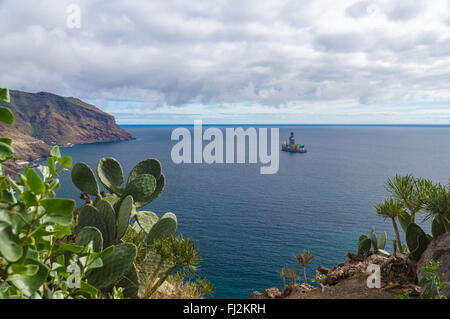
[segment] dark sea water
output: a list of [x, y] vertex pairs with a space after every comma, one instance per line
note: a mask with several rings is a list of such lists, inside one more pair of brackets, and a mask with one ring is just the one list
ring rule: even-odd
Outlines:
[[[373, 206], [385, 198], [384, 181], [396, 173], [411, 173], [446, 184], [450, 176], [450, 127], [334, 126], [280, 126], [280, 140], [286, 139], [292, 130], [295, 134], [298, 143], [306, 143], [309, 151], [306, 155], [280, 152], [280, 169], [276, 175], [260, 175], [260, 164], [174, 164], [169, 156], [174, 142], [169, 139], [174, 127], [154, 126], [123, 127], [137, 139], [129, 142], [82, 145], [62, 149], [62, 153], [73, 157], [74, 162], [83, 161], [95, 168], [98, 159], [105, 156], [118, 158], [127, 174], [136, 163], [145, 158], [154, 157], [161, 161], [168, 183], [161, 196], [145, 208], [160, 214], [170, 211], [178, 215], [179, 232], [192, 237], [199, 245], [203, 257], [200, 274], [208, 278], [216, 287], [215, 298], [245, 298], [254, 291], [282, 285], [279, 274], [281, 267], [297, 265], [293, 256], [308, 247], [316, 258], [307, 271], [310, 279], [319, 265], [330, 267], [345, 260], [346, 252], [356, 250], [356, 241], [361, 233], [369, 234], [372, 225], [378, 233], [388, 231], [387, 250], [391, 251], [394, 235], [391, 223], [376, 216]], [[71, 184], [70, 175], [66, 174], [62, 179], [63, 186], [59, 196], [77, 198], [79, 193]]]

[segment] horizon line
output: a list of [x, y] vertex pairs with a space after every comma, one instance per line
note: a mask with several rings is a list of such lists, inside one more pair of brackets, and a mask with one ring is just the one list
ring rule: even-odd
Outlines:
[[[353, 124], [338, 124], [334, 123], [326, 124], [328, 123], [314, 124], [291, 124], [269, 123], [230, 123], [220, 124], [216, 123], [208, 124], [203, 123], [202, 126], [228, 126], [226, 125], [235, 126], [240, 126], [238, 125], [247, 126], [395, 126], [411, 126], [416, 127], [420, 126], [427, 127], [450, 127], [450, 124], [365, 124], [361, 123]], [[150, 124], [117, 124], [120, 126], [194, 126], [194, 123], [190, 124], [185, 123], [171, 124], [170, 123], [164, 124], [154, 124], [148, 123]]]

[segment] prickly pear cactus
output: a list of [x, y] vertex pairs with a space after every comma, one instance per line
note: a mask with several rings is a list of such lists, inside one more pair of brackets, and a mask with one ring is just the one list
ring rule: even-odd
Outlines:
[[125, 197], [123, 201], [121, 203], [120, 208], [115, 212], [117, 212], [116, 217], [116, 234], [115, 239], [118, 240], [123, 237], [130, 223], [130, 219], [134, 208], [133, 198], [130, 194], [129, 196]]
[[159, 161], [155, 159], [148, 159], [143, 161], [142, 161], [135, 166], [130, 173], [127, 182], [127, 186], [133, 180], [140, 175], [145, 174], [149, 174], [155, 177], [156, 183], [156, 187], [154, 191], [151, 196], [147, 199], [148, 203], [149, 203], [155, 199], [160, 195], [164, 188], [165, 184], [165, 176], [161, 172], [161, 165]]
[[383, 232], [380, 236], [378, 240], [377, 246], [378, 248], [378, 250], [384, 250], [385, 248], [386, 243], [387, 239], [387, 233], [385, 232]]
[[102, 232], [104, 243], [104, 248], [117, 243], [117, 234], [116, 217], [116, 213], [112, 207], [107, 201], [103, 200], [99, 200], [95, 205], [105, 226], [105, 232]]
[[128, 178], [127, 183], [128, 184], [133, 180], [140, 175], [145, 174], [149, 174], [155, 177], [157, 181], [161, 175], [161, 165], [159, 161], [155, 159], [147, 159], [145, 160], [140, 162], [134, 167], [130, 173]]
[[433, 238], [436, 238], [445, 233], [445, 227], [443, 223], [438, 220], [438, 218], [434, 218], [434, 219], [432, 223], [432, 234]]
[[362, 235], [359, 237], [358, 244], [358, 254], [359, 256], [363, 256], [367, 255], [370, 250], [371, 244], [371, 239], [369, 239], [366, 235]]
[[114, 207], [120, 200], [120, 197], [115, 194], [107, 194], [107, 195], [102, 198], [102, 199], [107, 201], [109, 203]]
[[107, 234], [107, 228], [106, 224], [103, 220], [102, 216], [96, 207], [89, 205], [85, 205], [81, 210], [78, 219], [78, 223], [75, 230], [78, 236], [82, 229], [89, 226], [97, 228], [102, 234]]
[[[72, 178], [74, 185], [84, 193], [94, 196], [93, 204], [87, 204], [81, 209], [75, 230], [77, 243], [86, 245], [92, 242], [95, 251], [99, 252], [109, 247], [114, 248], [113, 253], [102, 257], [103, 267], [90, 270], [88, 274], [88, 282], [106, 293], [112, 292], [113, 287], [123, 287], [125, 296], [131, 298], [136, 298], [138, 291], [138, 275], [134, 266], [137, 247], [131, 243], [123, 243], [121, 239], [125, 236], [126, 231], [130, 228], [130, 219], [135, 215], [137, 221], [133, 227], [138, 232], [144, 231], [147, 244], [151, 244], [154, 240], [163, 238], [173, 235], [177, 228], [177, 220], [175, 214], [167, 213], [160, 218], [152, 212], [136, 212], [136, 208], [140, 208], [148, 204], [158, 197], [165, 187], [165, 178], [161, 171], [161, 163], [154, 159], [147, 159], [137, 164], [130, 173], [125, 186], [121, 188], [124, 181], [123, 171], [119, 162], [112, 158], [103, 158], [98, 161], [96, 169], [97, 175], [104, 188], [111, 193], [101, 192], [94, 173], [86, 163], [77, 163], [72, 170]], [[152, 262], [158, 260], [157, 254]]]
[[158, 239], [166, 238], [175, 234], [177, 227], [177, 218], [173, 213], [169, 212], [165, 214], [153, 225], [148, 233], [148, 242], [151, 243]]
[[79, 215], [78, 222], [75, 230], [78, 236], [84, 228], [89, 226], [97, 228], [101, 232], [103, 240], [103, 248], [107, 248], [109, 246], [118, 242], [116, 235], [117, 233], [117, 228], [116, 224], [115, 213], [112, 207], [107, 201], [103, 200], [99, 200], [95, 206], [89, 205], [84, 206], [81, 210]]
[[121, 198], [124, 198], [129, 195], [133, 196], [134, 201], [136, 206], [136, 208], [140, 208], [148, 204], [153, 199], [152, 195], [156, 188], [156, 184], [157, 184], [156, 180], [154, 176], [149, 174], [141, 174], [135, 178], [129, 183], [127, 185], [124, 190]]
[[102, 258], [103, 262], [103, 267], [94, 269], [88, 272], [87, 274], [88, 283], [99, 288], [105, 288], [119, 281], [132, 267], [137, 253], [136, 246], [130, 243], [122, 243], [115, 246], [114, 252]]
[[409, 251], [412, 258], [416, 260], [419, 260], [422, 254], [426, 249], [431, 240], [427, 234], [415, 223], [411, 223], [408, 227], [406, 233], [406, 239]]
[[177, 227], [177, 220], [176, 215], [170, 212], [166, 213], [160, 219], [155, 213], [148, 211], [140, 211], [136, 217], [137, 223], [133, 226], [135, 230], [139, 232], [142, 229], [148, 236], [148, 243], [151, 243], [158, 239], [163, 239], [163, 238], [171, 236], [175, 234]]
[[139, 228], [135, 229], [137, 228], [134, 229], [139, 232], [141, 228], [147, 235], [151, 230], [152, 227], [159, 221], [159, 217], [153, 212], [149, 211], [139, 211], [139, 212], [136, 216], [137, 223], [135, 223], [135, 226]]
[[123, 291], [124, 297], [132, 299], [136, 299], [138, 297], [139, 285], [139, 280], [137, 272], [135, 266], [133, 265], [127, 273], [117, 282], [111, 286], [111, 287], [107, 290], [112, 291], [113, 287], [120, 287], [124, 289]]
[[119, 162], [113, 158], [103, 158], [98, 161], [96, 169], [97, 171], [97, 175], [100, 181], [105, 188], [109, 191], [120, 195], [122, 191], [120, 188], [124, 181], [123, 171], [121, 166]]
[[98, 196], [100, 192], [94, 173], [88, 165], [84, 163], [80, 162], [81, 163], [76, 163], [72, 169], [71, 175], [73, 184], [80, 190], [84, 193], [95, 196]]
[[96, 228], [91, 226], [87, 226], [87, 227], [82, 228], [80, 232], [78, 234], [75, 243], [78, 245], [83, 246], [87, 246], [92, 240], [93, 244], [93, 251], [98, 252], [102, 251], [103, 247], [103, 238], [101, 232]]
[[165, 186], [165, 177], [162, 173], [158, 179], [157, 178], [157, 183], [156, 188], [152, 195], [150, 197], [150, 202], [157, 198], [161, 193], [163, 190]]
[[371, 229], [370, 237], [373, 249], [375, 253], [378, 253], [378, 245], [377, 236], [376, 236], [374, 228]]

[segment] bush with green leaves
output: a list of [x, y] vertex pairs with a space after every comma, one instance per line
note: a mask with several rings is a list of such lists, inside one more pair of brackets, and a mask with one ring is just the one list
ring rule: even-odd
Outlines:
[[[150, 211], [136, 211], [156, 199], [164, 188], [165, 180], [160, 163], [154, 159], [148, 159], [136, 164], [123, 187], [124, 177], [120, 163], [112, 158], [103, 158], [98, 161], [96, 172], [101, 183], [108, 192], [102, 191], [91, 168], [84, 163], [77, 163], [72, 169], [71, 174], [74, 185], [81, 190], [85, 204], [76, 209], [74, 200], [56, 198], [55, 190], [60, 188], [59, 175], [73, 166], [71, 157], [62, 157], [56, 145], [47, 159], [47, 166], [40, 165], [37, 170], [27, 167], [14, 178], [4, 173], [2, 163], [14, 158], [11, 138], [0, 138], [0, 298], [137, 298], [142, 281], [138, 275], [137, 267], [143, 256], [157, 266], [158, 271], [153, 272], [154, 281], [149, 293], [153, 293], [176, 270], [194, 274], [200, 258], [197, 246], [188, 238], [176, 237], [177, 221], [175, 214], [167, 213], [161, 217]], [[0, 107], [0, 121], [9, 125], [14, 124], [14, 116], [8, 108]], [[0, 100], [9, 103], [9, 90], [0, 89]], [[212, 287], [203, 280], [199, 289], [210, 292]], [[136, 220], [133, 228], [129, 222]], [[124, 236], [134, 232], [135, 236]]]
[[319, 270], [316, 270], [315, 273], [315, 275], [313, 279], [310, 280], [313, 282], [319, 282], [325, 278], [326, 278], [326, 275], [319, 272]]
[[[161, 163], [155, 159], [148, 159], [140, 162], [131, 170], [125, 186], [121, 187], [124, 182], [124, 176], [122, 168], [119, 162], [112, 158], [103, 158], [98, 161], [96, 170], [97, 176], [107, 192], [101, 190], [94, 173], [86, 163], [77, 163], [72, 170], [72, 180], [74, 184], [82, 193], [82, 197], [86, 199], [86, 204], [80, 209], [76, 229], [77, 241], [81, 238], [83, 242], [94, 239], [98, 250], [114, 247], [114, 253], [103, 259], [104, 267], [92, 271], [87, 274], [88, 280], [106, 295], [112, 292], [114, 288], [123, 288], [124, 296], [131, 298], [137, 298], [139, 291], [139, 279], [135, 263], [139, 247], [152, 244], [159, 239], [169, 239], [177, 231], [177, 217], [172, 213], [167, 213], [160, 218], [153, 212], [135, 210], [148, 204], [158, 197], [165, 185], [165, 178], [161, 171]], [[133, 242], [126, 242], [122, 240], [129, 226], [132, 219], [136, 219], [136, 223], [146, 234]], [[90, 196], [95, 197], [92, 201]], [[155, 255], [154, 260], [159, 256]]]
[[[198, 247], [189, 237], [183, 238], [182, 235], [174, 236], [177, 224], [176, 218], [172, 213], [167, 213], [160, 218], [150, 212], [144, 212], [136, 214], [136, 220], [132, 227], [128, 228], [123, 240], [128, 242], [132, 242], [137, 246], [138, 252], [135, 262], [135, 266], [138, 272], [139, 288], [139, 294], [141, 298], [153, 298], [160, 287], [171, 277], [177, 278], [176, 282], [183, 281], [186, 277], [191, 284], [190, 286], [203, 295], [209, 295], [213, 293], [214, 287], [206, 278], [200, 278], [197, 273], [198, 264], [201, 260]], [[169, 232], [160, 232], [163, 227], [171, 231]], [[194, 282], [191, 279], [197, 278]]]
[[[164, 188], [165, 181], [160, 162], [155, 159], [147, 159], [138, 163], [131, 171], [125, 183], [123, 171], [120, 163], [113, 158], [102, 158], [97, 163], [96, 174], [106, 191], [101, 190], [93, 171], [86, 163], [77, 163], [72, 170], [72, 182], [81, 191], [86, 203], [80, 210], [76, 228], [77, 239], [88, 237], [83, 242], [94, 239], [98, 246], [98, 250], [114, 247], [114, 252], [103, 259], [104, 267], [90, 271], [86, 275], [87, 279], [105, 295], [111, 294], [114, 288], [122, 288], [124, 296], [128, 298], [151, 298], [160, 286], [177, 270], [193, 276], [200, 259], [198, 248], [188, 237], [174, 236], [178, 225], [177, 216], [169, 211], [160, 217], [152, 211], [136, 210], [149, 204], [160, 195]], [[134, 221], [132, 228], [129, 224]]]
[[[417, 283], [421, 286], [421, 290], [420, 299], [447, 299], [446, 295], [442, 291], [444, 287], [449, 283], [445, 282], [442, 282], [442, 274], [438, 274], [438, 270], [442, 265], [442, 261], [429, 260], [426, 266], [420, 268], [420, 271], [426, 275]], [[410, 299], [410, 295], [406, 294], [395, 295], [395, 299]]]
[[442, 293], [442, 289], [449, 283], [445, 282], [442, 282], [442, 274], [438, 274], [438, 270], [441, 265], [442, 267], [442, 262], [438, 261], [430, 260], [426, 266], [420, 268], [420, 271], [426, 275], [419, 281], [419, 285], [422, 287], [421, 296], [422, 299], [447, 299], [446, 295]]
[[[94, 252], [92, 243], [79, 244], [71, 243], [65, 239], [71, 236], [74, 223], [73, 214], [75, 207], [75, 200], [56, 198], [54, 189], [59, 189], [60, 185], [58, 176], [72, 165], [70, 158], [61, 156], [58, 147], [52, 148], [52, 156], [46, 159], [48, 166], [39, 166], [36, 170], [25, 166], [22, 174], [18, 173], [16, 178], [5, 174], [3, 163], [14, 158], [11, 138], [1, 138], [0, 145], [0, 298], [77, 298], [96, 297], [98, 293], [97, 289], [86, 281], [86, 273], [102, 266], [102, 257], [107, 256], [112, 250]], [[8, 108], [0, 107], [0, 121], [11, 126], [14, 122], [14, 116]], [[0, 100], [9, 104], [9, 93], [7, 89], [0, 89]]]
[[[432, 240], [445, 233], [450, 231], [450, 184], [442, 185], [439, 183], [434, 183], [430, 180], [421, 178], [416, 178], [411, 175], [395, 175], [395, 177], [387, 180], [385, 187], [391, 195], [391, 197], [375, 207], [379, 216], [391, 219], [396, 233], [396, 243], [400, 252], [404, 253], [408, 253], [411, 258], [418, 261]], [[431, 235], [426, 233], [418, 224], [418, 215], [424, 214], [422, 222], [431, 220]], [[401, 245], [401, 241], [396, 222], [397, 218], [405, 234], [406, 242], [407, 245]]]

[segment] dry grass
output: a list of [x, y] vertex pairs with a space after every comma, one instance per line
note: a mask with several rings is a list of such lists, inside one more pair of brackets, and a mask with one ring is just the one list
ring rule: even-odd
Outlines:
[[173, 278], [168, 279], [167, 282], [171, 287], [171, 289], [161, 289], [154, 294], [150, 299], [202, 299], [203, 297], [199, 292], [197, 287], [195, 284], [188, 282], [178, 281]]

